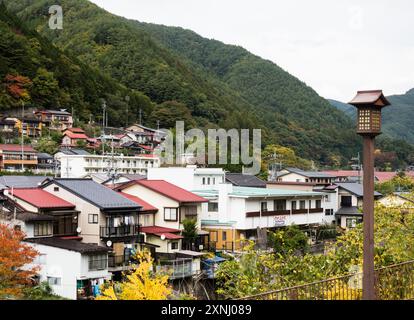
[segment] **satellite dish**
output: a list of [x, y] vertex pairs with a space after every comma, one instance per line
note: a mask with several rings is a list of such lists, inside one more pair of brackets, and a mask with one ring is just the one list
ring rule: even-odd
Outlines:
[[107, 247], [111, 247], [112, 245], [112, 241], [108, 240], [106, 243]]
[[160, 238], [162, 239], [160, 240], [165, 240], [166, 238], [164, 234], [162, 234]]
[[79, 226], [76, 230], [77, 233], [81, 233], [82, 230]]

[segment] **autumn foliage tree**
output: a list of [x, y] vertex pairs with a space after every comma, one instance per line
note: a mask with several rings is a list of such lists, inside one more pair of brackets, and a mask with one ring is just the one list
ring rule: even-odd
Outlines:
[[39, 253], [30, 246], [30, 245], [22, 243], [25, 235], [20, 230], [16, 230], [4, 224], [0, 224], [0, 299], [13, 298], [18, 298], [22, 296], [24, 289], [30, 282], [30, 278], [35, 275], [37, 271], [37, 267], [31, 267], [25, 268], [23, 267], [31, 263]]
[[138, 264], [133, 269], [132, 273], [126, 275], [126, 280], [122, 282], [114, 282], [104, 285], [102, 289], [102, 295], [97, 298], [97, 300], [166, 300], [172, 291], [168, 284], [168, 275], [157, 274], [153, 272], [153, 260], [147, 251], [144, 251], [137, 253], [136, 258], [138, 260]]

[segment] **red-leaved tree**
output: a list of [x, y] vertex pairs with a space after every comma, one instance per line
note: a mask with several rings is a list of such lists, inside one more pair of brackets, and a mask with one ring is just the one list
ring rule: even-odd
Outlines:
[[31, 246], [22, 242], [25, 236], [23, 232], [10, 227], [10, 226], [0, 223], [0, 299], [11, 298], [17, 298], [21, 296], [25, 287], [30, 284], [30, 279], [35, 275], [38, 270], [37, 266], [32, 266], [28, 267], [27, 265], [32, 263], [38, 254], [38, 252]]

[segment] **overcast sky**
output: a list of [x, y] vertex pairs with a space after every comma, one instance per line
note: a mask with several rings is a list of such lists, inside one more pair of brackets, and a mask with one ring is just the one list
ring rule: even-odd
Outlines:
[[408, 0], [333, 0], [202, 0], [92, 0], [98, 5], [115, 14], [136, 20], [186, 28], [194, 31], [205, 37], [219, 40], [225, 43], [240, 45], [255, 54], [274, 62], [312, 87], [323, 97], [347, 101], [351, 100], [358, 89], [383, 89], [386, 95], [403, 93], [414, 87], [414, 1]]

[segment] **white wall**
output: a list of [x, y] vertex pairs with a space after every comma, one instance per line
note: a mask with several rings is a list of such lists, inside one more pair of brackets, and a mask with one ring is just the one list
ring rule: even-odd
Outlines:
[[52, 285], [53, 292], [58, 295], [70, 299], [77, 299], [77, 279], [84, 279], [109, 278], [110, 276], [107, 269], [105, 270], [89, 272], [88, 269], [88, 256], [83, 256], [77, 252], [38, 244], [28, 243], [36, 249], [40, 253], [40, 257], [35, 262], [39, 265], [40, 269], [39, 273], [41, 282], [46, 281], [48, 277], [56, 277], [61, 279], [60, 285]]
[[[106, 224], [105, 217], [101, 212], [99, 208], [89, 202], [86, 201], [52, 182], [50, 185], [44, 188], [44, 190], [61, 198], [71, 203], [76, 205], [76, 210], [80, 211], [80, 214], [78, 216], [78, 225], [81, 229], [81, 233], [79, 235], [83, 237], [83, 242], [88, 243], [102, 244], [100, 240], [100, 230], [99, 225], [103, 226]], [[89, 224], [88, 219], [88, 214], [98, 214], [98, 224]], [[59, 188], [59, 191], [54, 191], [55, 186]]]
[[[59, 153], [55, 155], [56, 160], [59, 160], [61, 164], [61, 177], [66, 178], [80, 178], [91, 173], [104, 173], [110, 164], [112, 158], [111, 156], [89, 155], [66, 155], [62, 153]], [[159, 167], [160, 163], [159, 158], [153, 157], [138, 157], [117, 156], [113, 158], [114, 162], [113, 166], [118, 169], [118, 173], [133, 174], [146, 174], [148, 168], [155, 167]]]

